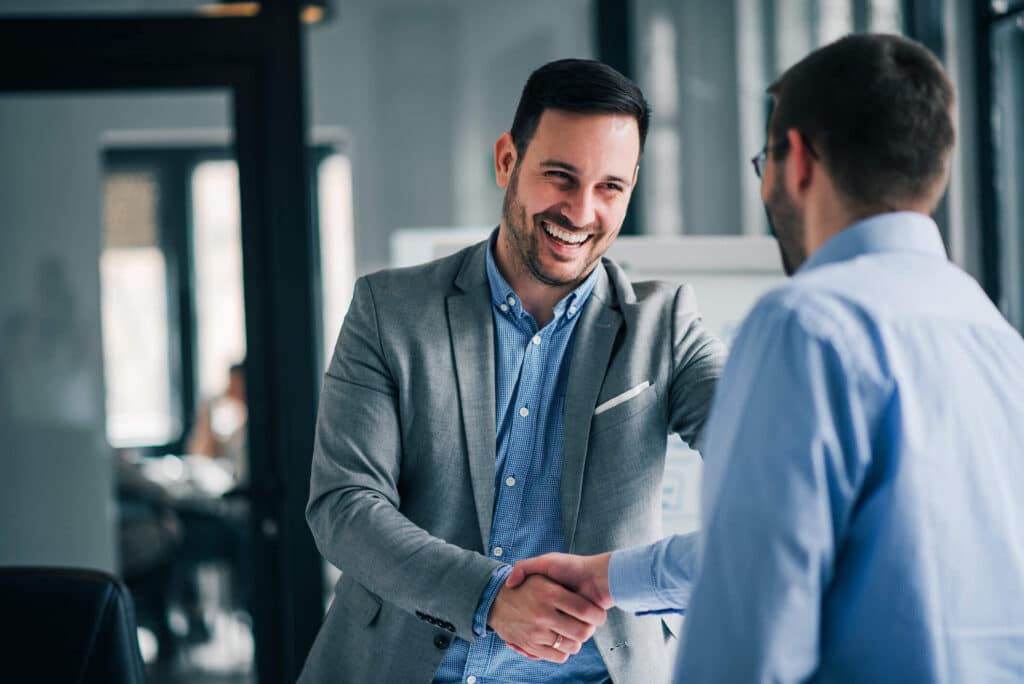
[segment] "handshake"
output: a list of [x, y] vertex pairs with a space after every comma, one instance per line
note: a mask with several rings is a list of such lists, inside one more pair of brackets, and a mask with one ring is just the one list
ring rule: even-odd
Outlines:
[[488, 618], [488, 625], [516, 652], [531, 659], [563, 663], [580, 649], [593, 634], [597, 626], [604, 624], [607, 610], [613, 606], [608, 579], [610, 552], [593, 556], [581, 556], [559, 553], [550, 553], [517, 563], [496, 596]]

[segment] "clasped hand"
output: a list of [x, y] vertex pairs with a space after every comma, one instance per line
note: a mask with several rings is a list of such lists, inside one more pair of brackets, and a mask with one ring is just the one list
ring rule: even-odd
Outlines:
[[512, 650], [529, 658], [563, 663], [580, 649], [606, 619], [606, 611], [612, 604], [607, 581], [608, 554], [586, 557], [552, 553], [517, 563], [496, 596], [487, 622]]

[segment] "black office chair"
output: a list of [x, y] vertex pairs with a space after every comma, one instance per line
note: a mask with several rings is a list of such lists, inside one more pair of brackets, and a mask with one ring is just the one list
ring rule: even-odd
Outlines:
[[3, 635], [0, 639], [0, 680], [7, 682], [45, 682], [49, 684], [145, 684], [145, 669], [139, 648], [134, 610], [128, 590], [116, 577], [99, 571], [63, 568], [0, 567], [0, 624]]

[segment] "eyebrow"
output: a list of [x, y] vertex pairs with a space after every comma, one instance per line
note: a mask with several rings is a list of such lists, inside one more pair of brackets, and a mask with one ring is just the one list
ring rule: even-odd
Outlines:
[[[541, 162], [539, 166], [557, 168], [567, 171], [576, 175], [580, 175], [580, 171], [573, 165], [559, 160], [550, 159]], [[616, 182], [629, 186], [630, 182], [617, 176], [612, 175], [608, 175], [603, 178], [603, 180]]]

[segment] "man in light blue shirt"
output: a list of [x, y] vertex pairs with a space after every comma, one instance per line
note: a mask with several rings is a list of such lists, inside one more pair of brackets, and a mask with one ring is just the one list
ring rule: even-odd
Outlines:
[[675, 677], [684, 682], [1024, 682], [1024, 343], [973, 280], [947, 260], [937, 226], [929, 217], [946, 187], [954, 137], [954, 90], [937, 61], [920, 45], [896, 36], [849, 36], [806, 57], [768, 90], [775, 102], [765, 149], [753, 160], [790, 282], [759, 301], [736, 338], [708, 423], [701, 535], [668, 539], [651, 546], [588, 557], [549, 555], [520, 564], [508, 580], [512, 586], [525, 574], [543, 573], [590, 596], [598, 605], [642, 612], [685, 609], [688, 618]]

